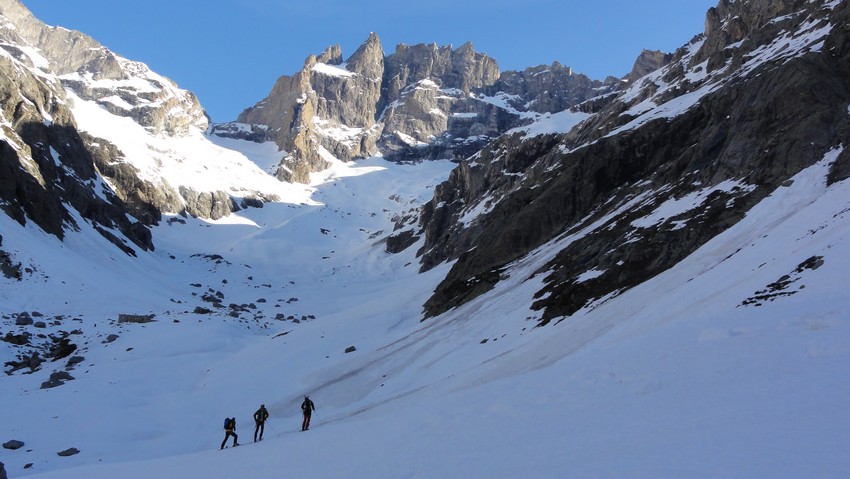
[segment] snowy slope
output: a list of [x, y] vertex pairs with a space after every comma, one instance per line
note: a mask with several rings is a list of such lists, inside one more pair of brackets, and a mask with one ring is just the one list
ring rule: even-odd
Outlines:
[[[26, 282], [0, 277], [0, 335], [32, 332], [33, 342], [67, 336], [83, 361], [72, 367], [65, 358], [1, 377], [3, 442], [16, 438], [26, 444], [19, 450], [0, 449], [0, 459], [11, 477], [57, 478], [240, 477], [415, 477], [842, 478], [850, 476], [850, 368], [850, 301], [846, 289], [850, 260], [850, 179], [827, 186], [826, 176], [842, 145], [777, 189], [737, 223], [672, 268], [639, 285], [598, 300], [573, 315], [538, 328], [538, 312], [529, 309], [546, 275], [534, 274], [566, 246], [605, 224], [606, 217], [571, 235], [559, 237], [509, 265], [495, 288], [462, 306], [421, 323], [422, 306], [452, 265], [446, 263], [420, 275], [415, 246], [392, 256], [383, 247], [398, 218], [428, 202], [455, 164], [441, 161], [399, 166], [375, 157], [355, 164], [338, 162], [322, 152], [333, 165], [306, 185], [282, 184], [271, 175], [281, 153], [275, 146], [206, 136], [192, 126], [182, 137], [156, 134], [68, 91], [80, 129], [113, 141], [146, 180], [242, 197], [257, 194], [276, 199], [213, 221], [167, 215], [153, 230], [155, 250], [130, 257], [115, 249], [85, 221], [63, 241], [0, 214], [2, 249], [29, 269]], [[691, 77], [704, 86], [666, 102], [662, 83], [658, 95], [633, 105], [620, 131], [684, 113], [717, 87], [709, 77]], [[665, 202], [632, 225], [649, 225], [699, 206], [710, 189]], [[589, 115], [562, 111], [520, 129], [527, 137], [568, 131]], [[815, 47], [825, 31], [814, 28], [777, 42], [765, 55], [780, 59]], [[263, 443], [251, 444], [251, 414], [263, 402], [272, 414]], [[237, 416], [242, 447], [218, 451], [225, 416]], [[318, 408], [311, 431], [300, 432], [299, 403], [309, 393]], [[14, 362], [25, 349], [0, 341], [0, 362]], [[57, 387], [41, 389], [53, 372], [66, 371], [75, 378]], [[152, 314], [154, 323], [118, 323], [119, 314]], [[45, 323], [42, 327], [14, 324], [22, 311]], [[81, 452], [68, 458], [56, 454], [72, 446]], [[583, 281], [602, 273], [592, 268], [577, 279]]]
[[[329, 477], [844, 477], [850, 468], [845, 446], [850, 442], [850, 397], [848, 301], [845, 289], [850, 225], [850, 183], [824, 185], [830, 156], [766, 199], [744, 220], [673, 269], [617, 297], [555, 325], [533, 329], [528, 304], [536, 285], [504, 283], [487, 295], [433, 320], [419, 324], [420, 306], [440, 277], [439, 269], [419, 276], [410, 253], [388, 257], [377, 242], [393, 213], [429, 196], [429, 187], [445, 175], [450, 164], [389, 165], [376, 158], [355, 167], [339, 165], [328, 179], [315, 182], [314, 205], [272, 204], [216, 223], [195, 221], [158, 228], [159, 249], [134, 263], [116, 259], [120, 272], [139, 274], [147, 281], [114, 282], [106, 275], [99, 300], [45, 302], [44, 296], [14, 303], [19, 310], [38, 305], [44, 314], [75, 314], [89, 342], [85, 362], [71, 373], [78, 378], [54, 389], [37, 389], [45, 374], [7, 376], [0, 386], [20, 399], [4, 405], [8, 435], [26, 442], [24, 449], [0, 453], [10, 475], [38, 473], [32, 477], [264, 477], [282, 475]], [[190, 314], [194, 282], [224, 292], [229, 302], [256, 301], [254, 318]], [[242, 443], [250, 442], [252, 412], [264, 402], [272, 414], [264, 443], [218, 452], [221, 418], [236, 414]], [[148, 308], [159, 320], [145, 325], [108, 326], [115, 313]], [[318, 407], [311, 432], [299, 432], [298, 403], [309, 392]], [[785, 275], [793, 280], [783, 293], [755, 304], [742, 305]], [[512, 268], [530, 268], [550, 254], [549, 245]], [[270, 320], [276, 312], [317, 318], [299, 322]], [[197, 252], [222, 254], [228, 265], [190, 257]], [[103, 345], [94, 339], [117, 328], [120, 339]], [[824, 258], [817, 269], [800, 268], [812, 255]], [[67, 269], [107, 268], [88, 259]], [[55, 452], [77, 446], [81, 454], [61, 459]]]

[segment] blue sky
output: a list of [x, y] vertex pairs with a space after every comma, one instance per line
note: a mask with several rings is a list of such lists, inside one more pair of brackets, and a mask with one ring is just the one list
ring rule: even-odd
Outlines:
[[339, 43], [346, 58], [374, 31], [380, 36], [386, 54], [393, 52], [396, 44], [435, 43], [457, 47], [469, 40], [478, 50], [495, 58], [503, 72], [558, 61], [595, 79], [626, 74], [642, 49], [673, 51], [704, 30], [705, 13], [718, 0], [467, 0], [426, 0], [417, 2], [400, 0], [117, 0], [60, 1], [56, 0], [22, 0], [25, 5], [45, 23], [83, 31], [117, 53], [149, 65], [155, 71], [176, 81], [181, 87], [195, 92], [215, 122], [231, 121], [243, 110], [265, 97], [278, 77], [298, 71], [309, 53], [319, 53], [328, 46]]

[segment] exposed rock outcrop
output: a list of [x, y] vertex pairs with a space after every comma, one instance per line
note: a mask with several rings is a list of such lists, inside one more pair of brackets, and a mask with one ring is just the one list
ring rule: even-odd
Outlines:
[[[0, 145], [0, 208], [23, 226], [29, 218], [46, 232], [63, 239], [66, 228], [80, 228], [67, 208], [72, 207], [98, 231], [128, 254], [135, 254], [131, 244], [144, 250], [153, 249], [150, 231], [141, 224], [128, 219], [127, 208], [104, 188], [85, 141], [78, 131], [73, 116], [68, 108], [64, 88], [48, 76], [36, 75], [29, 65], [35, 60], [32, 56], [9, 45], [6, 54], [0, 55], [0, 115], [2, 119]], [[108, 230], [117, 231], [127, 239], [121, 238]]]
[[[78, 218], [82, 217], [95, 230], [127, 254], [134, 255], [137, 248], [148, 250], [154, 248], [148, 226], [159, 223], [163, 212], [218, 219], [244, 207], [262, 206], [263, 201], [277, 198], [274, 193], [249, 191], [239, 184], [226, 190], [198, 191], [190, 186], [172, 185], [155, 173], [164, 162], [184, 160], [167, 142], [185, 136], [199, 136], [208, 126], [207, 116], [192, 93], [178, 88], [173, 82], [152, 72], [143, 64], [122, 58], [82, 33], [46, 25], [37, 19], [17, 0], [0, 0], [0, 170], [0, 209], [21, 224], [32, 221], [45, 231], [63, 239], [67, 231], [82, 229]], [[114, 115], [130, 118], [144, 128], [128, 132], [148, 143], [145, 148], [130, 152], [130, 158], [111, 141], [82, 131], [74, 114], [91, 101]], [[3, 274], [20, 276], [20, 269], [6, 252], [2, 255]], [[109, 120], [81, 117], [88, 132]], [[144, 165], [146, 161], [156, 166], [152, 169]]]
[[429, 159], [461, 160], [473, 154], [493, 139], [511, 128], [529, 122], [539, 114], [561, 111], [616, 86], [617, 80], [593, 81], [558, 64], [501, 75], [496, 61], [467, 43], [455, 49], [434, 44], [398, 45], [393, 53], [385, 57], [379, 38], [373, 32], [356, 52], [343, 63], [339, 46], [329, 48], [319, 56], [310, 55], [301, 71], [279, 79], [267, 98], [242, 113], [235, 123], [215, 125], [211, 129], [215, 134], [248, 139], [273, 139], [285, 153], [278, 168], [277, 177], [284, 181], [307, 182], [311, 173], [325, 168], [333, 158], [345, 161], [377, 154], [396, 161], [419, 161]]
[[541, 65], [528, 68], [522, 71], [505, 71], [491, 89], [491, 95], [502, 91], [507, 95], [511, 105], [518, 110], [542, 113], [563, 111], [597, 96], [613, 91], [619, 80], [612, 77], [603, 81], [593, 80], [581, 73], [574, 73], [570, 67], [555, 62], [551, 65]]
[[[447, 260], [457, 261], [425, 306], [427, 315], [435, 315], [475, 298], [512, 274], [512, 265], [546, 243], [552, 256], [533, 273], [544, 278], [533, 308], [540, 311], [541, 324], [566, 316], [631, 287], [667, 269], [742, 218], [751, 207], [798, 172], [826, 157], [835, 157], [833, 172], [842, 169], [850, 155], [842, 146], [850, 143], [850, 120], [848, 116], [850, 57], [848, 42], [850, 8], [846, 2], [724, 2], [708, 13], [706, 34], [676, 52], [671, 63], [634, 83], [615, 98], [593, 106], [594, 115], [569, 133], [525, 137], [524, 132], [502, 137], [462, 165], [436, 190], [434, 199], [422, 212], [421, 227], [427, 241], [420, 251], [423, 270]], [[695, 205], [671, 217], [654, 217], [655, 210], [685, 197]]]
[[675, 58], [673, 54], [655, 50], [643, 50], [636, 60], [631, 71], [623, 79], [629, 82], [633, 82], [645, 76], [650, 73], [658, 70], [670, 63]]
[[[1, 0], [0, 13], [11, 21], [15, 28], [0, 28], [0, 38], [14, 44], [28, 43], [36, 47], [53, 72], [60, 76], [62, 83], [84, 99], [97, 101], [102, 107], [115, 114], [130, 117], [154, 133], [185, 134], [190, 126], [205, 129], [209, 120], [193, 93], [180, 89], [170, 80], [154, 73], [144, 64], [128, 60], [115, 54], [90, 37], [80, 32], [46, 25], [35, 17], [17, 0]], [[33, 58], [34, 63], [40, 58]]]

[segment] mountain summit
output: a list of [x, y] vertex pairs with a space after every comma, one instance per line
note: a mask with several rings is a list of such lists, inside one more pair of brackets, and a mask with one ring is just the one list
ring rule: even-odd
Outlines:
[[613, 87], [616, 82], [595, 82], [558, 64], [545, 71], [513, 72], [502, 75], [495, 60], [477, 51], [470, 42], [456, 48], [434, 44], [398, 45], [392, 54], [385, 56], [379, 37], [373, 33], [345, 62], [339, 46], [328, 47], [321, 55], [309, 55], [302, 69], [293, 76], [280, 76], [268, 97], [243, 112], [235, 123], [214, 125], [211, 131], [217, 135], [258, 140], [273, 140], [285, 153], [275, 175], [283, 181], [308, 183], [310, 173], [328, 168], [330, 156], [346, 161], [381, 154], [390, 160], [415, 161], [426, 159], [465, 159], [491, 140], [512, 127], [529, 122], [539, 114], [563, 110]]

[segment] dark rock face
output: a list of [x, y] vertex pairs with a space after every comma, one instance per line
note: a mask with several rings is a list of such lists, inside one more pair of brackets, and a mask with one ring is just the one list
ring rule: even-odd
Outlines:
[[[20, 262], [15, 262], [11, 254], [0, 249], [0, 274], [7, 278], [19, 280], [22, 278], [22, 266]], [[0, 235], [0, 247], [2, 247], [3, 241], [2, 235]]]
[[[5, 57], [0, 57], [0, 96], [2, 100], [2, 113], [14, 127], [4, 131], [4, 139], [0, 140], [0, 208], [8, 215], [23, 225], [30, 219], [46, 232], [63, 239], [66, 230], [79, 228], [65, 205], [72, 207], [98, 231], [128, 254], [135, 254], [133, 246], [146, 250], [153, 249], [150, 231], [142, 225], [128, 220], [126, 207], [116, 198], [96, 193], [101, 187], [93, 160], [84, 140], [77, 130], [72, 116], [65, 104], [65, 94], [61, 88], [17, 66], [15, 62]], [[131, 244], [108, 231], [119, 231]]]
[[143, 324], [153, 322], [155, 315], [153, 314], [144, 315], [132, 314], [119, 314], [118, 323], [134, 323]]
[[[542, 65], [528, 68], [523, 71], [505, 71], [490, 90], [493, 95], [502, 92], [510, 96], [508, 101], [519, 111], [531, 111], [541, 113], [563, 111], [597, 96], [613, 91], [619, 81], [614, 78], [609, 78], [604, 82], [593, 80], [582, 74], [574, 74], [570, 67], [555, 62], [551, 65]], [[664, 65], [658, 64], [659, 68]]]
[[[708, 15], [707, 37], [676, 53], [676, 60], [657, 74], [659, 79], [674, 86], [662, 91], [650, 76], [607, 104], [598, 104], [595, 116], [568, 134], [524, 138], [519, 134], [500, 138], [453, 172], [421, 214], [421, 227], [427, 241], [420, 251], [423, 270], [450, 259], [458, 260], [425, 306], [427, 315], [438, 315], [487, 291], [510, 273], [510, 265], [546, 243], [558, 244], [559, 252], [533, 274], [545, 277], [532, 308], [541, 311], [541, 324], [572, 314], [593, 301], [619, 293], [673, 266], [707, 241], [740, 220], [751, 207], [799, 171], [822, 159], [828, 152], [850, 141], [850, 120], [847, 114], [850, 67], [848, 6], [845, 1], [831, 10], [820, 2], [724, 2]], [[788, 54], [756, 64], [747, 55], [780, 36], [780, 32], [796, 31], [806, 24], [811, 30], [832, 25], [821, 50]], [[659, 105], [711, 84], [718, 85], [687, 110], [671, 117], [642, 116], [631, 107], [649, 98]], [[684, 197], [699, 198], [695, 208], [676, 216], [647, 223], [644, 219], [665, 201]], [[846, 176], [849, 153], [844, 149], [833, 166], [834, 177]], [[716, 55], [724, 55], [726, 69], [707, 74]], [[721, 31], [715, 23], [715, 16], [738, 19]], [[487, 212], [471, 220], [463, 214], [481, 206]], [[727, 46], [743, 41], [735, 50]], [[695, 80], [694, 72], [706, 74]]]

